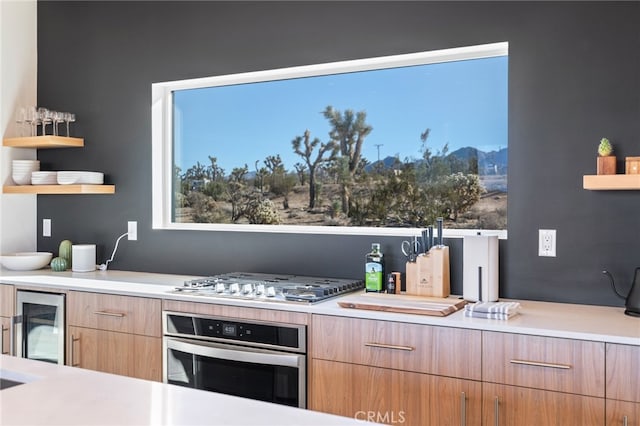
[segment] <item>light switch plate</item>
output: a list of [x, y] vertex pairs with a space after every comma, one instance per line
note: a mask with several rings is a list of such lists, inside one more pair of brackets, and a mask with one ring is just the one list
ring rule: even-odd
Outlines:
[[51, 219], [43, 219], [42, 229], [43, 237], [51, 237]]

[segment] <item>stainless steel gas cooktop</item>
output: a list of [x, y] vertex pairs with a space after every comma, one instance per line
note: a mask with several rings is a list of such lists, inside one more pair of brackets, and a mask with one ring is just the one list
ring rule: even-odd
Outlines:
[[183, 286], [176, 287], [169, 292], [217, 298], [228, 298], [254, 300], [281, 302], [315, 303], [345, 293], [363, 289], [365, 283], [361, 280], [285, 275], [234, 272], [225, 274], [216, 275], [199, 279], [185, 281]]

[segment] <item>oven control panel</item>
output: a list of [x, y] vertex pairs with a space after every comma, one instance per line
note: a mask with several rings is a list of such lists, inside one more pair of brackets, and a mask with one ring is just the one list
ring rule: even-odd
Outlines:
[[252, 346], [278, 348], [298, 352], [306, 352], [306, 345], [305, 326], [299, 325], [246, 321], [227, 318], [219, 318], [181, 313], [163, 312], [163, 319], [164, 334], [173, 336], [195, 338], [213, 341], [232, 341]]

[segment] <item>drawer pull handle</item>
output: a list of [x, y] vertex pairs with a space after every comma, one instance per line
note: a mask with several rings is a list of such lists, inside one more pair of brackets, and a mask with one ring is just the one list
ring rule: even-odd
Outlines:
[[1, 327], [0, 338], [0, 353], [3, 354], [9, 354], [9, 352], [5, 352], [4, 349], [4, 333], [5, 331], [9, 331], [9, 328], [5, 328], [3, 324]]
[[496, 396], [494, 402], [494, 411], [495, 423], [494, 421], [495, 426], [499, 426], [499, 398], [500, 397]]
[[466, 396], [465, 392], [461, 392], [461, 426], [466, 426]]
[[74, 347], [74, 343], [80, 341], [80, 338], [75, 338], [75, 337], [72, 333], [71, 337], [70, 352], [70, 359], [71, 357], [70, 364], [74, 367], [79, 366], [79, 363], [75, 363], [74, 360], [75, 356], [73, 355], [75, 354]]
[[123, 313], [119, 313], [104, 311], [95, 311], [94, 314], [97, 315], [107, 316], [116, 317], [125, 317], [125, 314]]
[[628, 426], [628, 417], [625, 415], [623, 418], [623, 426]]
[[408, 351], [412, 351], [416, 348], [408, 346], [393, 345], [370, 342], [368, 342], [363, 344], [366, 345], [364, 346], [371, 347], [388, 349], [399, 350]]
[[552, 368], [561, 369], [571, 369], [572, 367], [571, 365], [561, 364], [549, 363], [533, 361], [520, 360], [516, 359], [509, 360], [512, 364], [527, 365], [532, 366]]

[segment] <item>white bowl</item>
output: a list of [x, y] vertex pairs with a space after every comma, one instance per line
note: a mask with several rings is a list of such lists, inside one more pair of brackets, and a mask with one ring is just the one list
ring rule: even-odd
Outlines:
[[23, 271], [40, 269], [49, 264], [52, 258], [52, 252], [20, 252], [0, 256], [0, 262], [6, 269]]
[[24, 172], [26, 173], [18, 172], [13, 172], [12, 177], [13, 181], [18, 185], [27, 185], [31, 184], [31, 172]]

